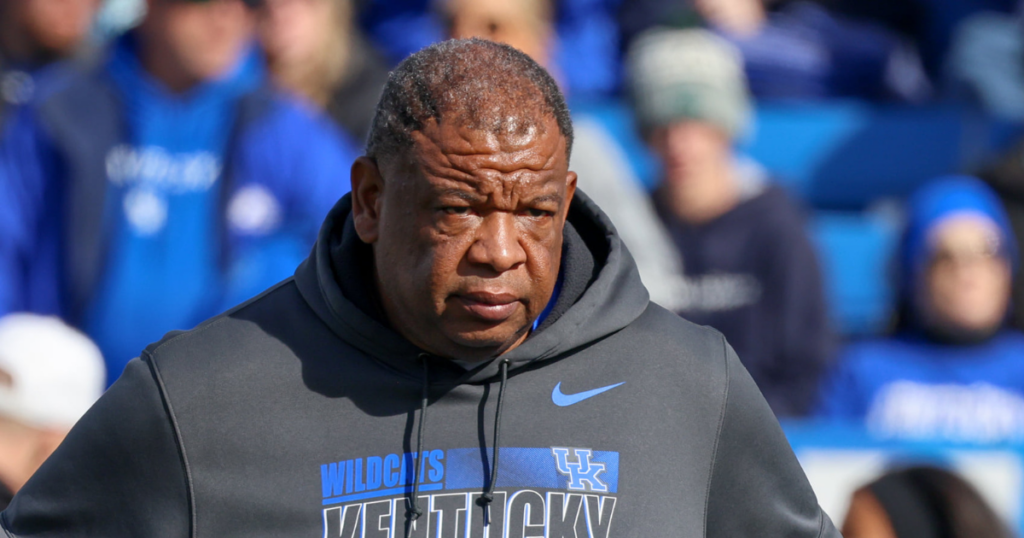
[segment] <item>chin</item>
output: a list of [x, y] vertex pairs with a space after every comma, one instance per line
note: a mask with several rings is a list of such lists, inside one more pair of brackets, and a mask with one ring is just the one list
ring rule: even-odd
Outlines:
[[515, 331], [501, 326], [487, 330], [465, 331], [455, 331], [447, 335], [449, 339], [458, 347], [475, 356], [491, 356], [500, 353], [517, 342], [523, 335], [523, 331]]

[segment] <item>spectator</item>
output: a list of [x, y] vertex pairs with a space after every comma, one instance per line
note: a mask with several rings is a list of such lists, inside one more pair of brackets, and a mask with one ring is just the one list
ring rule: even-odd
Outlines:
[[94, 16], [99, 6], [99, 0], [5, 0], [0, 3], [0, 119], [7, 105], [25, 103], [32, 97], [35, 89], [34, 75], [38, 69], [59, 59], [67, 57], [78, 51], [87, 35]]
[[[651, 296], [651, 301], [670, 308], [677, 295], [678, 284], [681, 280], [681, 264], [666, 231], [659, 220], [649, 198], [640, 186], [623, 151], [605, 127], [595, 116], [575, 114], [574, 119], [575, 144], [569, 167], [579, 175], [579, 185], [607, 213], [636, 261], [641, 277]], [[450, 0], [444, 5], [446, 25], [453, 38], [478, 37], [503, 42], [527, 53], [535, 61], [547, 68], [553, 60], [555, 33], [553, 15], [546, 0], [513, 3], [497, 1], [463, 0]], [[559, 72], [549, 69], [557, 80]]]
[[258, 11], [258, 31], [271, 75], [280, 86], [323, 109], [347, 132], [360, 140], [364, 140], [371, 124], [377, 101], [388, 75], [386, 60], [369, 43], [354, 24], [353, 0], [262, 0]]
[[[620, 77], [618, 28], [613, 14], [622, 0], [530, 0], [515, 2], [479, 0], [485, 9], [492, 11], [503, 6], [533, 10], [538, 7], [552, 13], [559, 45], [548, 53], [554, 58], [548, 67], [556, 66], [562, 76], [560, 82], [562, 89], [578, 99], [601, 99], [617, 91]], [[379, 47], [396, 63], [408, 55], [450, 34], [445, 27], [444, 14], [446, 0], [369, 0], [364, 18], [370, 33]], [[489, 31], [482, 36], [478, 31], [468, 34], [506, 42]], [[504, 33], [506, 28], [495, 28], [497, 32]], [[506, 18], [505, 23], [514, 22]]]
[[0, 509], [5, 508], [13, 496], [57, 447], [77, 421], [102, 394], [105, 379], [104, 364], [100, 352], [88, 338], [67, 326], [58, 319], [27, 314], [13, 314], [0, 319]]
[[842, 530], [844, 538], [1008, 538], [1012, 536], [998, 516], [973, 486], [952, 472], [934, 467], [919, 466], [889, 472], [871, 483], [857, 490], [853, 496]]
[[187, 328], [290, 275], [312, 244], [321, 218], [347, 189], [346, 170], [357, 151], [327, 120], [268, 91], [261, 62], [250, 45], [251, 15], [239, 0], [186, 1], [149, 0], [148, 13], [138, 29], [120, 38], [97, 67], [66, 70], [30, 105], [11, 118], [3, 144], [8, 188], [0, 190], [4, 229], [0, 231], [1, 312], [24, 311], [61, 315], [91, 336], [106, 356], [109, 382], [117, 378], [126, 362], [166, 331]]
[[[660, 24], [693, 22], [686, 11], [693, 8], [711, 29], [734, 44], [742, 53], [751, 91], [757, 99], [803, 99], [854, 98], [874, 100], [923, 101], [931, 95], [930, 84], [917, 55], [911, 47], [883, 28], [838, 16], [820, 5], [807, 1], [788, 2], [770, 11], [765, 0], [695, 0], [679, 3], [674, 11], [655, 0], [629, 0], [636, 7], [623, 7], [623, 14], [634, 28]], [[661, 18], [644, 21], [634, 10]]]
[[899, 329], [894, 337], [854, 344], [848, 348], [823, 389], [823, 416], [834, 419], [864, 422], [879, 435], [908, 438], [944, 438], [963, 441], [990, 442], [1024, 437], [1024, 334], [1005, 328], [1013, 267], [1018, 253], [1007, 219], [995, 195], [981, 181], [967, 176], [937, 179], [921, 188], [910, 200], [908, 222], [900, 250], [899, 293], [903, 304]]
[[664, 177], [656, 196], [656, 206], [682, 257], [686, 280], [679, 291], [677, 311], [686, 318], [719, 329], [727, 336], [775, 412], [782, 417], [807, 414], [815, 400], [819, 376], [829, 358], [830, 336], [818, 263], [806, 233], [800, 211], [778, 186], [769, 183], [762, 168], [737, 158], [731, 144], [749, 123], [750, 105], [739, 55], [729, 43], [706, 30], [656, 30], [638, 38], [629, 55], [635, 107], [640, 126], [653, 150], [664, 161]]

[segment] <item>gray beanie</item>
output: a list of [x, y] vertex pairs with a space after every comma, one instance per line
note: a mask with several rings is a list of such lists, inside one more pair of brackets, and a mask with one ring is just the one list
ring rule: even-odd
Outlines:
[[709, 31], [700, 29], [654, 29], [639, 35], [629, 49], [628, 64], [630, 87], [635, 110], [641, 129], [647, 131], [683, 119], [706, 121], [719, 126], [732, 138], [740, 136], [747, 130], [751, 114], [751, 101], [744, 74], [742, 56], [732, 44]]

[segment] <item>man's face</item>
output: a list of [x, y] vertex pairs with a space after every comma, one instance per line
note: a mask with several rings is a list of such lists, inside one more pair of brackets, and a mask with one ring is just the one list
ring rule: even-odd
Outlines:
[[338, 11], [347, 11], [347, 5], [342, 5], [345, 0], [264, 0], [257, 12], [258, 25], [257, 30], [265, 51], [272, 62], [288, 65], [294, 65], [304, 62], [313, 62], [329, 42], [328, 36], [333, 32], [338, 32], [344, 26], [339, 21], [342, 15]]
[[732, 152], [729, 138], [723, 131], [711, 123], [695, 120], [682, 120], [655, 129], [650, 135], [650, 144], [655, 153], [659, 156], [665, 168], [665, 179], [672, 186], [687, 187], [692, 178], [707, 177], [724, 162], [730, 160]]
[[522, 0], [515, 2], [504, 0], [448, 0], [442, 3], [441, 11], [447, 25], [449, 38], [459, 39], [476, 37], [510, 45], [522, 51], [542, 65], [548, 66], [549, 60], [548, 51], [553, 34], [550, 21], [545, 12], [544, 0]]
[[378, 167], [364, 157], [353, 166], [354, 218], [361, 239], [373, 245], [380, 294], [388, 318], [397, 331], [419, 347], [436, 355], [463, 360], [481, 360], [501, 354], [522, 342], [551, 297], [558, 276], [562, 245], [562, 231], [576, 183], [576, 174], [567, 171], [566, 142], [553, 118], [547, 118], [540, 128], [532, 128], [524, 135], [503, 135], [432, 121], [413, 135], [414, 144], [406, 159], [395, 159]]
[[950, 217], [936, 227], [931, 237], [933, 255], [927, 274], [926, 281], [919, 300], [929, 324], [940, 329], [962, 334], [983, 334], [998, 328], [1004, 319], [1008, 305], [1012, 276], [1009, 262], [999, 253], [999, 234], [997, 225], [986, 217], [968, 214]]
[[240, 0], [211, 0], [204, 2], [192, 2], [180, 0], [151, 0], [148, 5], [149, 11], [142, 28], [146, 40], [150, 46], [161, 47], [167, 51], [181, 70], [198, 80], [207, 80], [224, 75], [238, 60], [250, 37], [252, 23], [247, 9]]
[[53, 54], [63, 55], [72, 51], [86, 37], [99, 4], [99, 0], [11, 0], [14, 8], [14, 16], [20, 19], [20, 23], [34, 42], [36, 46]]

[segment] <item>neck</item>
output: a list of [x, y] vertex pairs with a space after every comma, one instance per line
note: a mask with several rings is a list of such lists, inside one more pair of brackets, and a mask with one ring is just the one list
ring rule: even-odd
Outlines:
[[183, 93], [196, 86], [202, 82], [202, 78], [184, 68], [168, 47], [152, 40], [143, 27], [142, 31], [136, 33], [137, 38], [136, 47], [137, 55], [144, 70], [151, 76], [173, 93]]
[[757, 34], [765, 23], [767, 15], [762, 4], [759, 0], [746, 2], [733, 2], [734, 8], [730, 9], [724, 9], [714, 17], [714, 24], [720, 27], [729, 33], [740, 36], [751, 36]]
[[24, 30], [23, 26], [17, 23], [17, 17], [11, 12], [14, 8], [9, 4], [5, 7], [0, 3], [0, 56], [6, 61], [30, 64], [44, 61], [45, 53], [33, 45], [31, 40]]
[[735, 171], [730, 161], [725, 161], [706, 170], [691, 174], [686, 177], [667, 181], [663, 186], [663, 198], [675, 216], [686, 222], [693, 224], [702, 224], [715, 219], [733, 209], [739, 203], [739, 190], [735, 176]]
[[17, 492], [28, 480], [42, 462], [38, 457], [37, 443], [33, 441], [35, 432], [21, 425], [2, 420], [3, 424], [0, 424], [0, 481], [13, 492]]
[[346, 32], [330, 32], [325, 45], [321, 47], [315, 57], [303, 62], [284, 62], [276, 61], [272, 58], [268, 59], [268, 65], [275, 81], [279, 86], [306, 99], [322, 108], [326, 107], [334, 90], [343, 83], [351, 58], [351, 40]]

